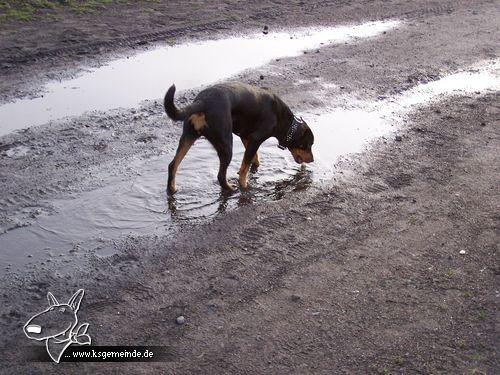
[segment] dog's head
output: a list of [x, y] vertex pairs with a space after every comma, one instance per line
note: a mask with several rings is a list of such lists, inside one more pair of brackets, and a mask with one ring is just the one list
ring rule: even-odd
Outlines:
[[288, 143], [287, 147], [290, 151], [296, 163], [309, 163], [315, 161], [312, 153], [312, 146], [314, 142], [314, 136], [311, 130], [307, 124], [304, 120], [300, 119], [297, 128], [294, 132], [291, 139]]

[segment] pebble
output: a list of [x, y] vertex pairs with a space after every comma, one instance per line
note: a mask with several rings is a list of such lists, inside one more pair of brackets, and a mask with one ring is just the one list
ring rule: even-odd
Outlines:
[[467, 253], [466, 252], [465, 250], [461, 250], [460, 249], [459, 254], [463, 255]]
[[260, 77], [260, 80], [264, 80], [264, 75], [260, 75], [259, 79]]
[[269, 31], [269, 28], [266, 24], [263, 29], [263, 34], [267, 35]]
[[395, 137], [395, 141], [400, 142], [402, 141], [402, 137], [398, 135], [396, 136]]
[[181, 315], [182, 316], [178, 316], [176, 319], [176, 324], [181, 325], [185, 324], [185, 317]]

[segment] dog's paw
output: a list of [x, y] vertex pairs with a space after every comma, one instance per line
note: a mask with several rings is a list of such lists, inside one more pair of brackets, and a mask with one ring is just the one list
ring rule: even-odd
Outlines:
[[222, 186], [223, 190], [229, 192], [233, 192], [237, 190], [236, 186], [228, 182], [227, 182], [223, 185]]
[[168, 186], [167, 189], [167, 193], [170, 195], [172, 195], [176, 193], [177, 191], [176, 187], [174, 186]]

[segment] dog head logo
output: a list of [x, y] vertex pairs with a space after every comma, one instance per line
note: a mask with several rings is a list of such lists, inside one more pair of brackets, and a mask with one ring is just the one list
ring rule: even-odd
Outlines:
[[79, 324], [77, 315], [84, 293], [84, 289], [79, 289], [69, 300], [67, 303], [59, 303], [52, 293], [48, 292], [47, 296], [49, 307], [43, 311], [36, 314], [24, 325], [23, 329], [26, 336], [30, 339], [41, 341], [45, 341], [47, 351], [50, 357], [58, 364], [66, 348], [73, 344], [84, 345], [91, 345], [91, 338], [87, 333], [89, 323]]

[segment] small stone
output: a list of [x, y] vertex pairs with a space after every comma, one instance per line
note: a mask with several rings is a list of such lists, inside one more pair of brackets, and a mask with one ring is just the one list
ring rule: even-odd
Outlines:
[[486, 122], [482, 122], [479, 124], [483, 127], [486, 126]]
[[402, 141], [402, 137], [398, 135], [396, 136], [395, 137], [395, 141], [397, 142], [401, 142]]
[[466, 251], [465, 250], [461, 250], [460, 249], [459, 254], [464, 255], [466, 254]]
[[94, 144], [94, 149], [98, 151], [104, 151], [108, 146], [105, 141], [101, 141], [98, 143]]
[[260, 78], [259, 76], [260, 80], [264, 80], [265, 76], [264, 78], [264, 75], [260, 75]]
[[181, 315], [182, 316], [178, 316], [176, 319], [176, 324], [181, 325], [185, 324], [185, 317]]
[[301, 300], [301, 297], [297, 295], [292, 295], [291, 297], [291, 301], [293, 302], [297, 302]]
[[313, 219], [311, 217], [307, 217], [306, 220], [310, 221]]
[[263, 34], [267, 35], [269, 31], [269, 28], [266, 24], [263, 29]]
[[341, 89], [345, 89], [345, 86], [342, 85], [338, 87]]

